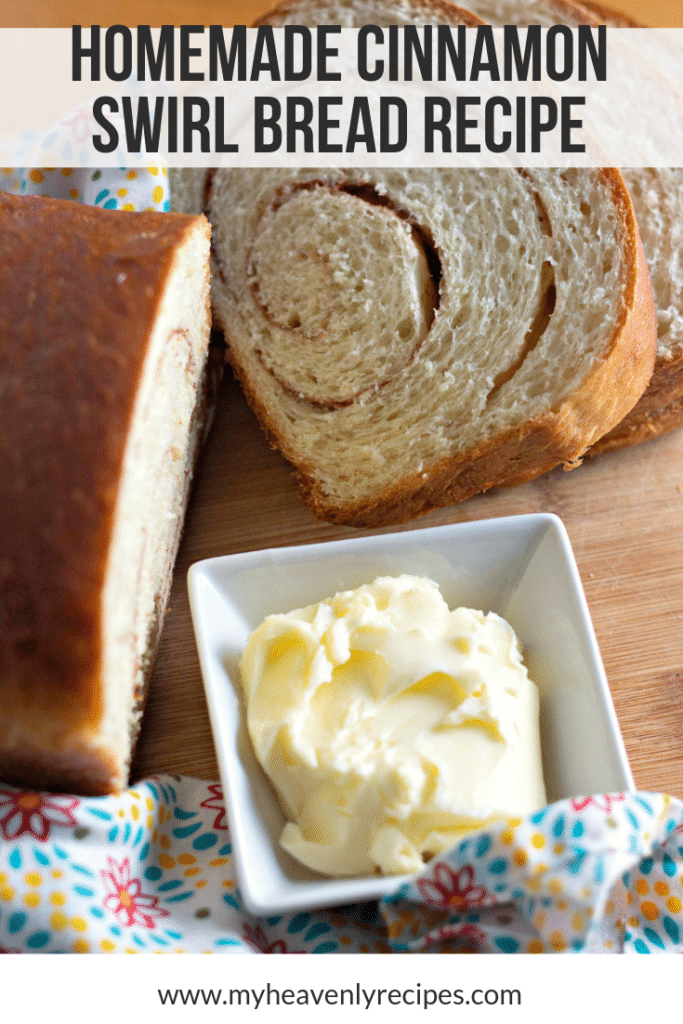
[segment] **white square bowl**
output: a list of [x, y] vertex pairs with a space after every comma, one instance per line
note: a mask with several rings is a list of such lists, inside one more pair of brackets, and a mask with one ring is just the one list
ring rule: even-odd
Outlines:
[[529, 673], [540, 690], [541, 740], [547, 796], [550, 801], [587, 794], [631, 790], [634, 785], [573, 554], [564, 526], [556, 516], [540, 513], [303, 546], [269, 549], [208, 559], [193, 565], [189, 572], [190, 603], [243, 902], [248, 911], [260, 916], [381, 898], [401, 885], [403, 877], [325, 878], [305, 868], [280, 848], [278, 840], [285, 821], [269, 784], [254, 757], [246, 729], [238, 662], [249, 635], [269, 613], [287, 612], [373, 581], [377, 576], [407, 573], [429, 577], [437, 582], [449, 607], [465, 606], [497, 613], [509, 621], [520, 639]]

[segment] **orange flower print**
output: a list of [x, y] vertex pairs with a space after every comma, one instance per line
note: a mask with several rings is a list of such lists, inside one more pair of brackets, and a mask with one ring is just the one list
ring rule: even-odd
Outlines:
[[139, 925], [153, 930], [156, 926], [155, 918], [167, 916], [169, 912], [158, 905], [158, 897], [141, 893], [141, 880], [131, 877], [129, 859], [125, 858], [120, 865], [111, 857], [107, 857], [108, 870], [99, 872], [108, 893], [102, 904], [114, 913], [119, 923], [125, 926]]
[[484, 887], [473, 885], [474, 873], [471, 866], [463, 867], [459, 872], [454, 872], [447, 864], [437, 863], [433, 870], [433, 877], [418, 879], [417, 884], [418, 889], [426, 904], [430, 906], [460, 910], [484, 905], [489, 899], [487, 891]]

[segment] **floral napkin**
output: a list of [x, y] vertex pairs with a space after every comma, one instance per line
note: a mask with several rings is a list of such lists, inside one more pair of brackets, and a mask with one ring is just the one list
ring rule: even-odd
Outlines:
[[71, 167], [49, 168], [0, 168], [0, 190], [10, 192], [16, 195], [38, 195], [64, 199], [69, 199], [104, 208], [137, 211], [169, 211], [170, 199], [167, 171], [165, 167], [152, 166], [138, 169], [98, 169]]
[[144, 780], [118, 797], [84, 798], [35, 793], [0, 785], [0, 952], [388, 953], [393, 952], [619, 952], [638, 953], [683, 952], [683, 803], [657, 794], [613, 794], [561, 801], [524, 819], [507, 819], [472, 834], [415, 878], [397, 880], [397, 891], [380, 902], [257, 919], [243, 908], [220, 784], [182, 777], [160, 776]]

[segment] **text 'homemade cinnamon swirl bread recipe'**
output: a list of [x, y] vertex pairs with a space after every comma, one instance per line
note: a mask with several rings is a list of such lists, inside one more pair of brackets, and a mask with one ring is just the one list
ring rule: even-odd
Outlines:
[[560, 463], [571, 463], [626, 415], [649, 383], [657, 334], [652, 294], [629, 194], [619, 173], [611, 170], [415, 169], [259, 170], [216, 170], [209, 179], [207, 211], [213, 227], [213, 313], [225, 334], [231, 361], [266, 432], [296, 468], [305, 498], [316, 515], [331, 521], [363, 526], [399, 522], [499, 484], [529, 480]]
[[209, 332], [209, 227], [204, 217], [108, 211], [56, 200], [0, 195], [0, 649], [0, 780], [26, 786], [98, 794], [125, 787], [133, 742], [139, 727], [143, 696], [155, 656], [196, 455], [206, 427]]

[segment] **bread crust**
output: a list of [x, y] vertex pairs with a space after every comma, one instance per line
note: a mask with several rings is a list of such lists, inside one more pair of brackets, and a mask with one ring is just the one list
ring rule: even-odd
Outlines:
[[113, 792], [112, 781], [119, 776], [120, 767], [112, 753], [105, 748], [95, 752], [86, 744], [80, 744], [74, 739], [67, 750], [57, 751], [26, 742], [17, 748], [0, 750], [1, 773], [3, 782], [32, 790], [44, 790], [102, 796]]
[[592, 445], [587, 454], [592, 456], [605, 452], [646, 442], [683, 425], [683, 357], [672, 365], [667, 363], [656, 365], [652, 380], [648, 388], [632, 411], [609, 432]]
[[98, 209], [67, 201], [0, 195], [0, 381], [2, 428], [0, 435], [0, 773], [4, 779], [93, 793], [111, 791], [125, 781], [112, 769], [113, 754], [98, 747], [97, 730], [101, 715], [102, 596], [124, 452], [151, 330], [178, 244], [197, 226], [197, 219], [174, 214], [138, 214]]

